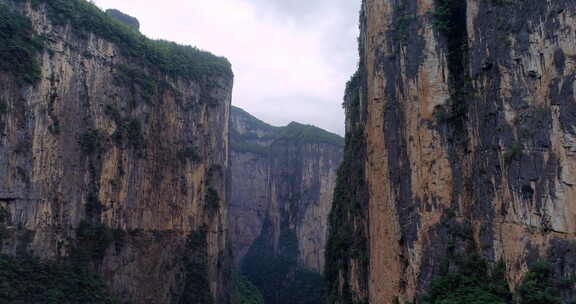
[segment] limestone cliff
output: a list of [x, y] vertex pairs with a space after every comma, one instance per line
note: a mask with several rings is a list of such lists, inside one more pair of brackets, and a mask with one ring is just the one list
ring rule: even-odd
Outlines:
[[111, 293], [126, 303], [227, 303], [226, 284], [229, 250], [226, 246], [229, 109], [233, 76], [228, 61], [197, 49], [145, 38], [135, 30], [112, 19], [93, 5], [84, 0], [0, 0], [0, 25], [3, 42], [0, 46], [0, 217], [1, 253], [13, 255], [32, 255], [51, 260], [81, 262], [100, 273]]
[[312, 126], [302, 125], [294, 122], [284, 127], [273, 127], [257, 119], [241, 109], [233, 107], [231, 113], [231, 174], [230, 229], [231, 242], [237, 266], [262, 290], [266, 303], [301, 303], [302, 299], [295, 293], [300, 292], [302, 297], [306, 296], [310, 303], [315, 303], [313, 297], [322, 293], [321, 287], [322, 283], [318, 275], [324, 267], [324, 251], [326, 240], [328, 214], [330, 210], [337, 169], [342, 157], [343, 140], [338, 136]]
[[560, 285], [557, 295], [567, 300], [574, 296], [574, 280], [570, 279], [576, 270], [576, 213], [574, 181], [576, 175], [575, 142], [576, 103], [574, 93], [576, 46], [574, 40], [576, 5], [574, 1], [512, 0], [418, 0], [412, 1], [364, 0], [360, 17], [360, 67], [348, 87], [346, 98], [347, 121], [346, 150], [331, 215], [327, 265], [332, 303], [394, 303], [412, 301], [429, 290], [430, 282], [443, 271], [458, 268], [457, 260], [446, 260], [447, 256], [462, 256], [467, 249], [475, 251], [492, 266], [502, 260], [510, 290], [515, 294], [529, 266], [539, 260], [550, 262], [554, 283]]

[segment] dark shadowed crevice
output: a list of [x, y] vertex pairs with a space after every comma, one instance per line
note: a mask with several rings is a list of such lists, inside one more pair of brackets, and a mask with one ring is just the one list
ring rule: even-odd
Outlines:
[[436, 0], [436, 7], [432, 15], [434, 27], [441, 36], [441, 40], [444, 44], [448, 64], [449, 76], [450, 99], [448, 105], [448, 109], [438, 109], [437, 116], [441, 116], [441, 120], [447, 122], [450, 130], [448, 134], [448, 140], [465, 145], [467, 144], [467, 132], [466, 128], [467, 114], [467, 102], [470, 97], [472, 90], [469, 73], [467, 68], [468, 54], [467, 9], [467, 2], [459, 0]]
[[467, 17], [467, 2], [459, 0], [436, 0], [436, 9], [434, 13], [434, 22], [437, 29], [442, 35], [445, 40], [448, 53], [447, 52], [448, 65], [451, 75], [451, 85], [455, 88], [460, 88], [464, 86], [464, 77], [467, 73], [465, 69], [468, 45], [467, 41], [468, 37], [466, 15]]
[[[332, 209], [329, 216], [328, 226], [328, 236], [325, 254], [326, 263], [325, 274], [328, 289], [327, 298], [327, 303], [334, 304], [349, 304], [366, 303], [369, 299], [365, 298], [368, 288], [369, 255], [368, 232], [365, 225], [357, 225], [368, 220], [368, 195], [364, 165], [367, 155], [364, 131], [361, 122], [364, 111], [366, 91], [364, 66], [362, 62], [359, 69], [347, 84], [344, 104], [347, 112], [348, 126], [343, 160], [339, 169], [334, 193]], [[360, 290], [355, 290], [351, 285], [352, 278], [356, 278]]]

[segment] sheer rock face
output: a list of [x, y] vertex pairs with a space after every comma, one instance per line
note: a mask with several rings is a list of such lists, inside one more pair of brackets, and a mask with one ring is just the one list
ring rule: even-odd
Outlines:
[[[367, 262], [363, 264], [360, 258], [347, 256], [327, 261], [327, 269], [332, 269], [331, 292], [343, 299], [350, 296], [355, 302], [392, 303], [396, 300], [409, 301], [426, 290], [446, 253], [454, 224], [468, 223], [477, 248], [489, 261], [505, 260], [512, 291], [516, 288], [530, 264], [540, 258], [552, 263], [556, 278], [565, 277], [576, 270], [576, 259], [573, 254], [564, 254], [576, 250], [575, 136], [576, 106], [574, 91], [576, 47], [574, 38], [576, 10], [575, 1], [550, 1], [420, 0], [414, 1], [364, 0], [361, 14], [360, 69], [350, 86], [347, 103], [347, 150], [356, 149], [356, 153], [346, 154], [344, 161], [364, 170], [356, 173], [355, 198], [367, 211], [331, 218], [331, 238], [348, 228], [357, 239], [365, 238]], [[446, 13], [443, 7], [450, 7], [452, 13]], [[338, 210], [344, 208], [342, 204], [333, 206]], [[334, 303], [349, 303], [338, 299]]]
[[[326, 240], [328, 215], [330, 211], [337, 169], [342, 157], [342, 139], [317, 128], [293, 123], [285, 127], [274, 127], [264, 123], [242, 110], [233, 107], [231, 118], [231, 154], [232, 190], [230, 204], [230, 231], [232, 247], [235, 253], [235, 262], [238, 267], [242, 260], [256, 240], [262, 236], [273, 250], [279, 255], [283, 244], [278, 244], [282, 233], [295, 233], [297, 241], [297, 259], [299, 266], [322, 273], [324, 265], [324, 251]], [[330, 140], [314, 139], [299, 134], [303, 130], [313, 130], [329, 136]]]
[[[9, 73], [0, 73], [0, 100], [7, 109], [0, 114], [0, 203], [1, 253], [14, 255], [30, 254], [47, 259], [65, 259], [84, 258], [96, 270], [102, 274], [112, 294], [129, 303], [178, 303], [191, 283], [187, 281], [191, 263], [201, 268], [205, 290], [216, 303], [226, 303], [225, 269], [228, 265], [228, 250], [226, 242], [227, 216], [228, 130], [232, 77], [207, 77], [198, 82], [175, 78], [141, 67], [122, 55], [115, 45], [92, 34], [80, 37], [68, 26], [57, 26], [52, 24], [43, 5], [36, 6], [2, 0], [30, 18], [35, 30], [45, 37], [45, 49], [41, 54], [41, 80], [34, 85], [22, 85]], [[120, 83], [117, 79], [119, 65], [141, 69], [141, 73], [156, 77], [164, 84], [155, 88], [152, 93], [137, 85]]]

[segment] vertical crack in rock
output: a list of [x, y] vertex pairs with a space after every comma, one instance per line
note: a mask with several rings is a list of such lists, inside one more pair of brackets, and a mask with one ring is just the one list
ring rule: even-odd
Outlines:
[[[198, 49], [164, 41], [151, 40], [114, 20], [88, 0], [0, 0], [0, 176], [0, 252], [18, 257], [31, 256], [90, 269], [102, 278], [110, 294], [130, 303], [227, 303], [231, 259], [227, 245], [228, 180], [228, 125], [233, 76], [230, 64], [226, 59]], [[137, 20], [123, 16], [136, 26]]]
[[[487, 264], [485, 270], [505, 269], [508, 287], [516, 295], [538, 259], [549, 261], [553, 285], [566, 301], [572, 294], [561, 286], [574, 288], [574, 282], [561, 279], [575, 269], [572, 261], [552, 253], [574, 250], [576, 233], [576, 209], [572, 203], [576, 197], [576, 184], [574, 80], [574, 48], [573, 35], [576, 18], [573, 1], [454, 0], [380, 1], [364, 0], [360, 20], [360, 64], [356, 86], [362, 93], [357, 103], [346, 101], [347, 144], [362, 143], [351, 159], [352, 168], [363, 168], [355, 172], [341, 170], [341, 174], [362, 178], [339, 177], [348, 183], [349, 195], [343, 199], [335, 199], [329, 239], [337, 240], [342, 236], [367, 242], [355, 244], [368, 259], [366, 268], [360, 267], [358, 256], [338, 246], [330, 253], [332, 262], [327, 261], [327, 271], [332, 297], [329, 303], [389, 303], [412, 301], [429, 291], [430, 283], [444, 273], [442, 260], [451, 255], [466, 260], [478, 258]], [[448, 271], [467, 271], [463, 264], [448, 263]], [[346, 215], [356, 203], [367, 209]]]

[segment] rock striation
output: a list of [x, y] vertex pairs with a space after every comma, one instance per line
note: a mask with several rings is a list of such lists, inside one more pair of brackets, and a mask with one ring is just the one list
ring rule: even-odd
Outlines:
[[228, 124], [233, 76], [227, 60], [193, 48], [162, 41], [153, 41], [113, 20], [89, 2], [81, 0], [0, 0], [2, 38], [11, 43], [0, 45], [0, 247], [2, 254], [21, 256], [32, 255], [43, 259], [86, 264], [102, 276], [110, 292], [124, 303], [227, 303], [227, 283], [231, 263], [226, 242], [228, 193]]
[[326, 268], [330, 292], [330, 303], [405, 303], [427, 293], [434, 278], [447, 270], [460, 268], [456, 261], [442, 262], [451, 256], [462, 257], [466, 251], [474, 251], [492, 267], [502, 261], [508, 286], [516, 296], [522, 296], [519, 288], [529, 267], [538, 261], [549, 262], [553, 282], [558, 288], [556, 295], [570, 301], [574, 295], [574, 280], [569, 279], [576, 270], [576, 216], [574, 181], [576, 162], [574, 151], [576, 105], [573, 87], [576, 52], [574, 41], [576, 6], [573, 1], [507, 0], [420, 0], [414, 1], [364, 0], [360, 16], [360, 68], [348, 85], [345, 104], [347, 116], [345, 156], [338, 180], [330, 223]]
[[323, 295], [321, 274], [324, 266], [324, 251], [326, 242], [328, 215], [330, 211], [337, 170], [342, 157], [343, 138], [318, 128], [293, 122], [284, 127], [276, 127], [266, 124], [239, 108], [232, 107], [231, 115], [230, 136], [231, 149], [230, 153], [231, 165], [230, 228], [231, 245], [235, 254], [235, 265], [262, 291], [266, 303], [299, 303], [306, 299], [314, 303], [314, 297], [319, 298]]

